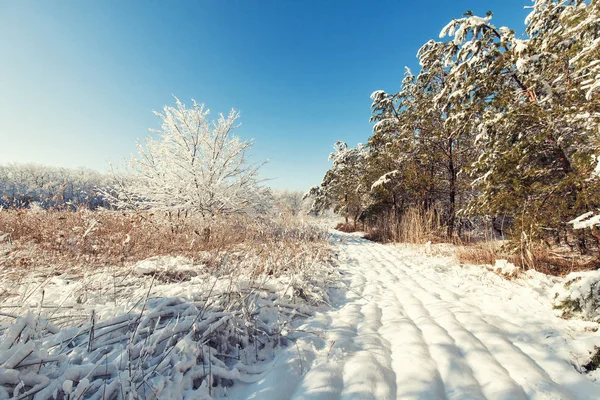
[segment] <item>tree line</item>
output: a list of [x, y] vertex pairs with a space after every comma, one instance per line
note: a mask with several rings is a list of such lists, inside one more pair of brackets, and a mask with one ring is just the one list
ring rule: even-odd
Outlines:
[[90, 169], [82, 168], [73, 169], [32, 164], [9, 164], [0, 166], [0, 208], [27, 208], [34, 204], [44, 208], [68, 208], [75, 209], [81, 207], [92, 209], [108, 205], [99, 191], [108, 184], [108, 177], [104, 174]]
[[391, 94], [379, 89], [372, 94], [373, 133], [366, 145], [352, 148], [339, 141], [330, 157], [333, 163], [320, 184], [309, 191], [315, 212], [333, 207], [355, 224], [360, 221], [370, 226], [384, 226], [389, 240], [393, 239], [408, 210], [428, 212], [438, 220], [446, 238], [464, 237], [466, 228], [488, 219], [498, 232], [522, 240], [576, 245], [583, 251], [598, 239], [590, 232], [572, 232], [567, 222], [584, 212], [597, 209], [600, 204], [598, 179], [600, 96], [600, 0], [534, 0], [527, 20], [525, 33], [519, 38], [511, 28], [494, 26], [491, 11], [483, 18], [468, 12], [442, 29], [439, 40], [429, 40], [417, 52], [420, 70], [415, 74], [407, 68], [399, 92]]

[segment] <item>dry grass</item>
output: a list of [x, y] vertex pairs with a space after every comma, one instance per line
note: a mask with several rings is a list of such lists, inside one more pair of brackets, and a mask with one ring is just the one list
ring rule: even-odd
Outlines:
[[[328, 289], [339, 277], [334, 270], [326, 231], [294, 219], [276, 220], [250, 220], [242, 218], [221, 218], [209, 221], [193, 218], [179, 219], [147, 213], [126, 213], [110, 211], [0, 210], [0, 337], [5, 331], [11, 339], [10, 347], [23, 356], [10, 367], [24, 379], [11, 381], [7, 388], [21, 398], [28, 398], [48, 388], [49, 396], [69, 397], [60, 386], [52, 390], [57, 371], [67, 371], [75, 354], [86, 354], [78, 368], [86, 368], [92, 383], [86, 391], [108, 398], [147, 397], [146, 386], [151, 387], [152, 379], [197, 388], [204, 384], [209, 396], [214, 388], [232, 386], [231, 370], [251, 380], [255, 375], [257, 363], [263, 364], [277, 348], [295, 341], [292, 321], [309, 316], [314, 306], [328, 303]], [[171, 356], [193, 361], [183, 371], [167, 362]], [[130, 357], [130, 349], [143, 349], [145, 356]], [[95, 368], [103, 356], [110, 369]], [[44, 359], [53, 351], [62, 356], [48, 361]], [[247, 374], [239, 365], [251, 365], [253, 372]], [[118, 357], [128, 359], [127, 363], [113, 363]], [[83, 376], [72, 378], [76, 388]], [[181, 355], [187, 348], [193, 356]], [[159, 398], [169, 398], [167, 389]], [[129, 265], [144, 259], [144, 264]], [[184, 257], [155, 257], [164, 255]]]
[[424, 243], [428, 241], [438, 241], [440, 237], [444, 236], [444, 229], [438, 215], [431, 210], [424, 210], [420, 208], [409, 208], [404, 214], [401, 220], [399, 230], [399, 239], [401, 242], [412, 243]]
[[496, 259], [506, 259], [509, 255], [502, 251], [502, 247], [501, 243], [492, 241], [481, 242], [467, 246], [461, 246], [456, 249], [455, 254], [460, 263], [479, 265], [489, 264], [494, 265]]
[[496, 260], [504, 259], [525, 270], [532, 269], [545, 274], [557, 276], [564, 276], [572, 272], [590, 270], [595, 270], [600, 268], [600, 261], [594, 257], [577, 255], [569, 251], [558, 249], [549, 249], [545, 247], [539, 247], [528, 250], [522, 254], [518, 251], [513, 251], [505, 246], [502, 241], [483, 241], [464, 246], [461, 246], [456, 249], [455, 254], [459, 262], [468, 264], [481, 265], [489, 264], [494, 265]]
[[[74, 364], [90, 372], [84, 376], [92, 382], [81, 398], [94, 394], [103, 398], [147, 398], [146, 386], [154, 388], [152, 379], [172, 385], [176, 389], [182, 385], [197, 389], [203, 384], [209, 394], [217, 387], [225, 388], [233, 384], [232, 371], [246, 379], [255, 378], [258, 364], [265, 365], [277, 347], [293, 343], [295, 320], [310, 315], [314, 306], [327, 304], [329, 287], [340, 278], [332, 267], [326, 231], [296, 220], [248, 220], [240, 218], [222, 218], [211, 223], [192, 218], [176, 220], [146, 213], [3, 210], [0, 214], [0, 337], [5, 333], [16, 360], [10, 367], [19, 376], [4, 386], [19, 398], [70, 397], [61, 386], [51, 386]], [[185, 368], [174, 367], [171, 356], [190, 361]], [[70, 377], [77, 388], [84, 377]], [[165, 257], [148, 258], [157, 255], [182, 256], [192, 259]], [[166, 390], [156, 398], [171, 398]], [[108, 369], [97, 367], [103, 358]], [[147, 260], [133, 267], [125, 264]], [[239, 365], [251, 366], [249, 373]]]
[[12, 246], [4, 246], [5, 250], [0, 253], [0, 266], [11, 267], [23, 267], [45, 265], [80, 265], [93, 266], [122, 265], [158, 255], [178, 255], [194, 259], [206, 251], [211, 252], [250, 250], [254, 253], [268, 258], [280, 254], [282, 258], [291, 256], [300, 251], [300, 244], [321, 244], [325, 239], [325, 233], [309, 226], [300, 227], [291, 222], [258, 221], [241, 218], [223, 218], [210, 222], [193, 218], [181, 219], [170, 219], [165, 216], [148, 213], [128, 213], [108, 211], [59, 211], [1, 210], [0, 215], [0, 236], [4, 233], [10, 234], [3, 241], [12, 240]]
[[566, 252], [561, 250], [553, 250], [544, 248], [540, 248], [532, 251], [532, 261], [528, 262], [523, 261], [525, 257], [515, 256], [513, 264], [535, 269], [536, 271], [551, 275], [560, 276], [565, 276], [572, 272], [595, 270], [600, 269], [600, 261], [597, 257], [579, 255], [570, 251]]
[[439, 215], [432, 210], [424, 210], [418, 207], [412, 207], [405, 211], [401, 218], [399, 224], [391, 214], [379, 218], [375, 225], [371, 226], [365, 237], [371, 240], [382, 242], [395, 242], [419, 244], [423, 244], [428, 241], [437, 242], [441, 242], [445, 240], [445, 228], [441, 222]]
[[355, 224], [351, 222], [347, 223], [338, 223], [335, 228], [337, 230], [343, 232], [349, 233], [358, 232], [362, 232], [362, 229], [360, 229], [364, 226], [361, 224]]

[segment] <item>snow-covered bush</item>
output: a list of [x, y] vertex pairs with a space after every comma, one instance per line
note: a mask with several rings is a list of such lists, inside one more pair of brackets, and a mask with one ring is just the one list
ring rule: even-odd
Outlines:
[[177, 98], [175, 107], [165, 106], [162, 113], [154, 112], [162, 121], [161, 130], [152, 130], [158, 137], [148, 137], [143, 144], [138, 142], [138, 155], [131, 158], [126, 172], [112, 170], [113, 186], [103, 193], [111, 203], [118, 208], [183, 212], [197, 214], [208, 217], [220, 214], [241, 214], [248, 215], [264, 212], [266, 190], [260, 184], [257, 171], [263, 164], [252, 164], [247, 161], [247, 151], [252, 147], [252, 142], [243, 141], [231, 133], [238, 125], [239, 113], [233, 110], [225, 117], [222, 113], [216, 121], [209, 120], [209, 110], [194, 101], [191, 108], [187, 107]]
[[555, 295], [553, 305], [556, 310], [559, 310], [561, 317], [566, 318], [578, 318], [595, 321], [600, 321], [600, 271], [588, 271], [584, 272], [577, 272], [567, 275], [565, 282], [557, 285], [554, 288]]
[[513, 278], [517, 276], [520, 272], [520, 268], [516, 266], [512, 263], [507, 260], [503, 259], [497, 259], [493, 268], [494, 272], [502, 275], [508, 278]]

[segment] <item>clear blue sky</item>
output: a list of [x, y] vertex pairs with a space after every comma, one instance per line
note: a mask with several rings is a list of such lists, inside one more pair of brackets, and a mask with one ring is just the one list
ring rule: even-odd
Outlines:
[[443, 25], [469, 9], [480, 15], [492, 9], [496, 25], [507, 25], [522, 34], [530, 0], [374, 1], [295, 0], [185, 1], [0, 0], [0, 162], [31, 162], [70, 167], [84, 166], [105, 171], [108, 161], [118, 162], [135, 150], [135, 140], [148, 135], [148, 128], [159, 128], [159, 120], [150, 112], [172, 102], [172, 93], [189, 105], [191, 97], [206, 104], [215, 114], [234, 108], [241, 111], [243, 125], [236, 133], [244, 139], [255, 139], [254, 159], [271, 159], [262, 172], [273, 187], [303, 190], [319, 182], [330, 163], [326, 160], [334, 142], [341, 139], [352, 145], [367, 140], [371, 132], [369, 95], [375, 90], [397, 91], [406, 65], [417, 71], [416, 52], [425, 41], [437, 37]]

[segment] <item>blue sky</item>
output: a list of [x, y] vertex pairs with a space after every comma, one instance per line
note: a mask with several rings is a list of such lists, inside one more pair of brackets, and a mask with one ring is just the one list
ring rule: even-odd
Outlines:
[[374, 90], [398, 91], [405, 64], [417, 72], [416, 52], [425, 41], [437, 37], [444, 24], [470, 10], [480, 15], [492, 9], [495, 24], [507, 26], [522, 34], [530, 0], [376, 1], [298, 0], [116, 1], [68, 0], [0, 1], [0, 162], [31, 162], [69, 167], [83, 166], [105, 171], [108, 161], [119, 162], [135, 150], [135, 140], [147, 136], [149, 128], [158, 128], [160, 120], [150, 112], [172, 102], [173, 94], [189, 105], [191, 97], [206, 104], [215, 114], [235, 108], [241, 111], [242, 126], [236, 133], [244, 139], [254, 139], [253, 159], [270, 159], [262, 172], [272, 187], [303, 190], [319, 182], [329, 165], [327, 158], [334, 142], [341, 139], [352, 145], [366, 141], [371, 133], [369, 96]]

